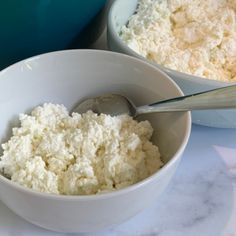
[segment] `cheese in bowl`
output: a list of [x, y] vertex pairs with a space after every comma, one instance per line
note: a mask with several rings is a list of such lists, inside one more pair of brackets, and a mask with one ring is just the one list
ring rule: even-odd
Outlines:
[[120, 36], [125, 43], [133, 50], [139, 54], [152, 61], [171, 69], [185, 73], [214, 80], [230, 82], [236, 82], [236, 1], [230, 0], [181, 0], [139, 0], [136, 12], [130, 17], [127, 24], [123, 26], [120, 32]]
[[20, 117], [21, 126], [13, 128], [13, 135], [8, 142], [2, 144], [3, 154], [0, 158], [0, 170], [13, 181], [23, 186], [42, 192], [67, 195], [85, 195], [109, 192], [120, 189], [136, 183], [151, 175], [159, 169], [162, 165], [158, 147], [152, 144], [150, 140], [153, 132], [153, 129], [148, 121], [138, 122], [128, 115], [124, 115], [113, 117], [104, 114], [98, 115], [90, 111], [84, 114], [74, 113], [70, 116], [65, 106], [56, 104], [46, 103], [42, 106], [39, 106], [33, 109], [31, 115], [21, 114]]

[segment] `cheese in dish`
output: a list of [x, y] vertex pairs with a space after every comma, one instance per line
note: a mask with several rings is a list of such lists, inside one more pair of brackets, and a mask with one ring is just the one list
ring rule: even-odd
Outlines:
[[186, 73], [219, 81], [236, 82], [236, 0], [140, 0], [135, 14], [131, 16], [126, 26], [123, 26], [120, 33], [122, 40], [132, 49], [139, 54], [152, 61], [171, 69]]
[[3, 154], [0, 158], [0, 171], [13, 181], [23, 186], [42, 192], [69, 195], [82, 195], [95, 194], [117, 190], [133, 184], [146, 178], [158, 170], [163, 164], [160, 158], [160, 154], [157, 146], [153, 145], [150, 140], [153, 130], [149, 122], [147, 121], [138, 122], [129, 116], [125, 115], [113, 117], [104, 114], [98, 115], [90, 111], [83, 114], [74, 113], [70, 115], [65, 107], [61, 105], [47, 103], [42, 106], [35, 107], [30, 115], [24, 114], [20, 114], [21, 127], [13, 128], [13, 134], [9, 141], [2, 144]]

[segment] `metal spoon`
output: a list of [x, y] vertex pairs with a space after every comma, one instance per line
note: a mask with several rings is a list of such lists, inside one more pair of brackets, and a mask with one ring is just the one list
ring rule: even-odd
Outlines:
[[117, 94], [107, 94], [92, 98], [87, 99], [78, 104], [73, 111], [74, 112], [83, 113], [89, 110], [99, 114], [102, 113], [113, 115], [127, 114], [131, 116], [135, 117], [141, 114], [157, 112], [168, 112], [185, 111], [194, 110], [217, 109], [223, 109], [236, 108], [236, 85], [233, 85], [208, 91], [185, 96], [164, 100], [154, 103], [147, 105], [136, 107], [133, 102], [124, 96]]

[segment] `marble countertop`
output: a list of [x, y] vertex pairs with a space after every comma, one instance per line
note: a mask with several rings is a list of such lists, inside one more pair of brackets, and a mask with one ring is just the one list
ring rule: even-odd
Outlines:
[[[236, 236], [236, 140], [236, 129], [219, 129], [197, 126], [193, 125], [190, 140], [179, 167], [168, 188], [156, 202], [156, 203], [144, 211], [128, 221], [112, 229], [97, 233], [87, 234], [78, 234], [81, 236], [116, 236], [120, 235], [129, 236], [199, 236]], [[7, 208], [4, 204], [0, 202], [0, 236], [27, 236], [34, 235], [39, 236], [43, 235], [50, 236], [62, 236], [70, 234], [62, 234], [49, 231], [40, 228], [29, 223], [17, 216]]]
[[[219, 129], [193, 125], [191, 136], [189, 142], [177, 171], [166, 191], [157, 200], [152, 206], [128, 221], [120, 225], [108, 230], [96, 233], [88, 234], [77, 234], [80, 236], [141, 236], [236, 236], [236, 129]], [[72, 234], [63, 234], [45, 230], [29, 223], [17, 216], [11, 211], [0, 201], [0, 236], [63, 236]], [[106, 49], [104, 34], [92, 48]]]

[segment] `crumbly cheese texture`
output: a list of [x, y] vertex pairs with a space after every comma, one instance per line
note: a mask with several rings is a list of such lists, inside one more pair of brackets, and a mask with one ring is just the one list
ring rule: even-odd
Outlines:
[[127, 45], [141, 55], [152, 61], [160, 64], [166, 67], [182, 72], [219, 81], [236, 82], [236, 0], [140, 0], [138, 6], [137, 11], [129, 20], [126, 26], [122, 27], [120, 36]]
[[127, 115], [112, 117], [104, 114], [98, 115], [90, 111], [84, 114], [74, 113], [70, 116], [66, 108], [62, 105], [52, 104], [48, 103], [34, 109], [30, 115], [22, 114], [19, 117], [21, 124], [19, 128], [13, 128], [13, 135], [8, 142], [2, 144], [3, 154], [0, 158], [0, 171], [14, 181], [26, 187], [43, 192], [68, 195], [85, 195], [111, 191], [131, 185], [149, 176], [158, 170], [162, 165], [158, 148], [150, 142], [153, 130], [149, 122], [147, 121], [138, 122]]

